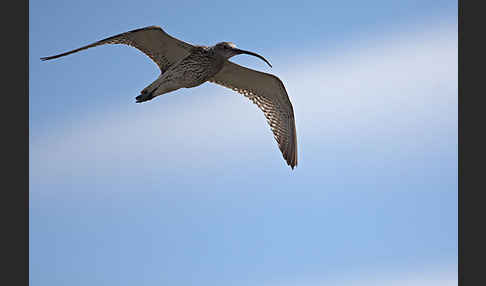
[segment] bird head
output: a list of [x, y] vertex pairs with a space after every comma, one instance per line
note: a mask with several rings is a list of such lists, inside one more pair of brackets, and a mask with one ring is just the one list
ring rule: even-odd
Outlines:
[[236, 55], [242, 54], [246, 54], [254, 56], [259, 58], [264, 61], [271, 67], [273, 66], [262, 56], [252, 52], [243, 50], [236, 48], [236, 44], [229, 42], [221, 42], [212, 47], [217, 53], [221, 55], [226, 59], [228, 59]]

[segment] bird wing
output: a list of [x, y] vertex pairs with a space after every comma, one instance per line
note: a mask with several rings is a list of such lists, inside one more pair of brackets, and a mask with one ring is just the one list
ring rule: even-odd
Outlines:
[[208, 81], [227, 87], [234, 90], [248, 98], [262, 110], [272, 131], [284, 158], [289, 166], [293, 169], [297, 164], [297, 143], [295, 122], [293, 108], [282, 81], [276, 76], [246, 68], [230, 61], [226, 61], [221, 71]]
[[130, 31], [107, 38], [85, 46], [60, 54], [48, 57], [41, 58], [41, 60], [49, 60], [57, 58], [81, 51], [89, 48], [107, 44], [125, 44], [136, 48], [151, 58], [159, 67], [162, 72], [166, 71], [169, 67], [180, 59], [188, 55], [193, 47], [192, 45], [172, 37], [165, 32], [158, 26], [151, 26]]

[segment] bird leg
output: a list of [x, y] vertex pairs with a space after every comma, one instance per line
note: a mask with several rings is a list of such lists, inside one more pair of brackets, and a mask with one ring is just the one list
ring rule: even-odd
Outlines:
[[160, 95], [165, 94], [178, 89], [184, 87], [183, 85], [176, 80], [167, 79], [163, 73], [158, 79], [142, 90], [140, 95], [136, 97], [136, 102], [139, 103], [150, 100]]
[[136, 97], [136, 103], [140, 103], [143, 102], [148, 101], [154, 98], [153, 93], [154, 92], [148, 92], [144, 90], [140, 95]]

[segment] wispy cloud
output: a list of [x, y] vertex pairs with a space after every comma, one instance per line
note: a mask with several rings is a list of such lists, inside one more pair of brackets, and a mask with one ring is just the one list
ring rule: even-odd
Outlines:
[[323, 278], [313, 277], [301, 278], [297, 277], [293, 278], [288, 278], [284, 281], [276, 283], [269, 282], [268, 285], [274, 285], [295, 286], [299, 285], [316, 286], [332, 285], [337, 286], [387, 286], [391, 285], [398, 286], [406, 286], [410, 285], [419, 286], [454, 286], [458, 284], [458, 278], [457, 267], [443, 267], [439, 269], [435, 267], [418, 270], [413, 270], [413, 267], [408, 266], [407, 268], [399, 270], [389, 270], [377, 272], [378, 268], [366, 273], [362, 272], [356, 273], [352, 271], [349, 273], [339, 278]]
[[[424, 30], [408, 31], [391, 35], [380, 35], [371, 41], [354, 46], [343, 47], [343, 53], [315, 58], [300, 54], [298, 63], [289, 61], [287, 67], [274, 70], [285, 83], [295, 109], [301, 161], [305, 163], [306, 148], [337, 140], [348, 140], [360, 135], [360, 140], [380, 137], [388, 143], [395, 137], [403, 135], [418, 136], [429, 136], [427, 131], [434, 129], [452, 133], [457, 127], [457, 34], [455, 26], [437, 26]], [[250, 156], [270, 157], [284, 165], [279, 151], [261, 112], [245, 98], [229, 90], [207, 84], [195, 89], [178, 91], [174, 96], [163, 96], [148, 104], [116, 106], [106, 110], [89, 113], [84, 117], [55, 125], [48, 131], [31, 131], [30, 155], [32, 176], [56, 176], [66, 173], [78, 173], [95, 172], [100, 168], [106, 170], [136, 163], [143, 169], [188, 167], [203, 168], [221, 166], [221, 160], [244, 160]], [[453, 130], [445, 131], [444, 126]]]

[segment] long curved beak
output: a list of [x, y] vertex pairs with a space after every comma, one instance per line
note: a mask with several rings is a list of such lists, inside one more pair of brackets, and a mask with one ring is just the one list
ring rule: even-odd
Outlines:
[[271, 67], [273, 66], [262, 56], [256, 53], [254, 53], [252, 52], [239, 49], [234, 49], [234, 51], [238, 54], [246, 54], [254, 56], [259, 58], [264, 61]]

